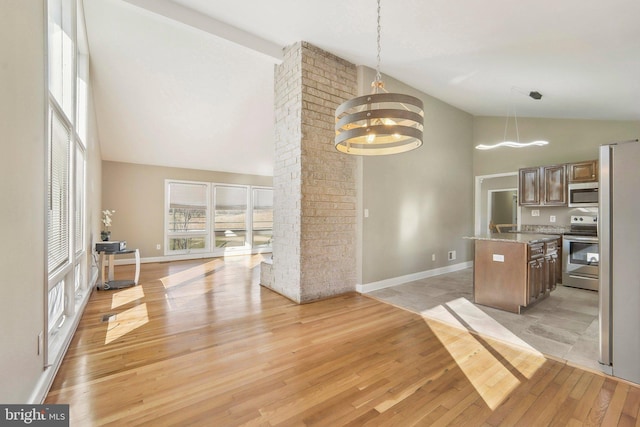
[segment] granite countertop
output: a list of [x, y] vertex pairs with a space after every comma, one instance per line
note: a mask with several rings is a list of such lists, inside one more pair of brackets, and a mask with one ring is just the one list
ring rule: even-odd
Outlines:
[[558, 234], [526, 233], [490, 233], [473, 236], [465, 237], [465, 239], [478, 240], [484, 240], [504, 242], [525, 243], [525, 244], [532, 243], [537, 243], [555, 240], [562, 236]]

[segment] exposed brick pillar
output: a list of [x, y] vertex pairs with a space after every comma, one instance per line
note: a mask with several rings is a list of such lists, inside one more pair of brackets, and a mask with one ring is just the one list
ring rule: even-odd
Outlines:
[[357, 73], [354, 65], [305, 42], [300, 42], [286, 49], [283, 63], [275, 68], [275, 115], [276, 125], [274, 179], [274, 222], [273, 267], [271, 282], [265, 285], [299, 303], [307, 302], [356, 290], [356, 159], [351, 156], [339, 153], [334, 148], [335, 109], [340, 103], [357, 95]]

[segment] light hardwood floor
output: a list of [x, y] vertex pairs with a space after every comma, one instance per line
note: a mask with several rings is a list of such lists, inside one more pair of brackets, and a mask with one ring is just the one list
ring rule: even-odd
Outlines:
[[[457, 329], [356, 293], [301, 306], [258, 285], [260, 255], [143, 265], [139, 287], [113, 291], [95, 291], [45, 403], [69, 403], [72, 426], [112, 425], [117, 426], [148, 425], [152, 426], [315, 425], [331, 426], [354, 425], [476, 425], [480, 426], [557, 425], [639, 426], [640, 388], [548, 358], [538, 354]], [[131, 266], [117, 267], [115, 276], [131, 275]]]

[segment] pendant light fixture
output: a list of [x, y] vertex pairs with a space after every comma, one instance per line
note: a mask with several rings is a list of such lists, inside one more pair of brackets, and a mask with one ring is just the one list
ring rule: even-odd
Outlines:
[[421, 100], [409, 95], [389, 93], [384, 89], [380, 69], [380, 54], [381, 50], [380, 37], [381, 30], [380, 19], [380, 0], [377, 0], [377, 64], [375, 80], [372, 84], [372, 94], [354, 98], [343, 103], [336, 110], [336, 129], [335, 146], [338, 151], [348, 154], [361, 155], [386, 155], [406, 152], [420, 147], [423, 142], [423, 104]]
[[[514, 105], [513, 116], [516, 134], [516, 141], [510, 141], [506, 139], [509, 124], [510, 114], [510, 109], [508, 109], [503, 139], [503, 141], [492, 145], [479, 144], [474, 148], [481, 150], [488, 150], [503, 147], [520, 148], [534, 146], [543, 146], [549, 144], [549, 142], [545, 140], [537, 140], [529, 142], [520, 142], [519, 131], [518, 127], [516, 110]], [[532, 91], [527, 95], [536, 100], [540, 100], [542, 96], [538, 91]], [[512, 88], [512, 92], [517, 90]]]

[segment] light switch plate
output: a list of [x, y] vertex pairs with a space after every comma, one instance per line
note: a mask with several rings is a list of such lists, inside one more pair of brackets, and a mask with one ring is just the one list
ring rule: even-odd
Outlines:
[[531, 216], [534, 217], [540, 216], [540, 211], [537, 209], [531, 211]]

